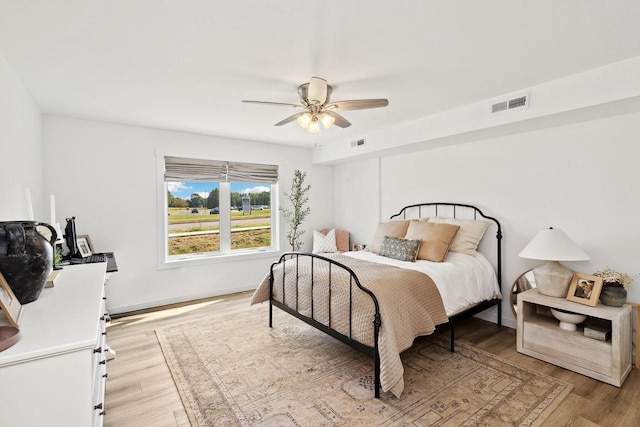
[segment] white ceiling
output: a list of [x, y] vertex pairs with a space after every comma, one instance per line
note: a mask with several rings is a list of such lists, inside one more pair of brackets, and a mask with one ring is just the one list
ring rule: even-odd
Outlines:
[[[310, 147], [316, 142], [328, 143], [363, 136], [370, 132], [593, 68], [640, 55], [640, 1], [636, 0], [448, 0], [328, 0], [312, 2], [289, 0], [0, 0], [0, 52], [45, 113], [159, 128]], [[324, 77], [334, 88], [332, 99], [389, 98], [388, 108], [342, 113], [353, 124], [349, 129], [331, 128], [313, 136], [292, 123], [278, 128], [272, 125], [296, 111], [291, 108], [243, 104], [244, 99], [298, 103], [296, 88], [313, 76]]]

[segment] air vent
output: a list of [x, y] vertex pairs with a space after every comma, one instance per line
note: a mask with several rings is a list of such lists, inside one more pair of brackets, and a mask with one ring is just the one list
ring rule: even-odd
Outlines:
[[496, 113], [498, 112], [505, 111], [506, 110], [508, 106], [508, 102], [507, 101], [503, 101], [492, 105], [492, 113]]
[[360, 139], [356, 141], [352, 141], [350, 145], [351, 145], [351, 147], [363, 146], [365, 145], [365, 141], [364, 139]]
[[508, 109], [518, 108], [521, 107], [525, 107], [527, 104], [527, 96], [520, 96], [522, 97], [515, 98], [508, 101]]
[[506, 100], [502, 101], [492, 104], [491, 109], [492, 114], [514, 109], [519, 108], [523, 108], [528, 107], [528, 94], [524, 94], [526, 95], [522, 95]]

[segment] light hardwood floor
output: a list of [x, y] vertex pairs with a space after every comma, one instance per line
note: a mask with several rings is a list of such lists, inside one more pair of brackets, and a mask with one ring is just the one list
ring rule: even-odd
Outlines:
[[[214, 313], [230, 312], [249, 306], [251, 291], [168, 307], [161, 310], [136, 313], [114, 319], [108, 327], [108, 344], [117, 351], [117, 357], [108, 362], [105, 427], [169, 427], [190, 425], [156, 337], [155, 329], [204, 318]], [[515, 330], [495, 325], [478, 319], [471, 319], [456, 327], [456, 336], [484, 350], [523, 366], [546, 374], [572, 384], [574, 388], [571, 393], [547, 421], [547, 426], [617, 426], [640, 426], [640, 371], [633, 370], [621, 389], [589, 378], [521, 354], [516, 351]], [[444, 328], [440, 333], [448, 334], [448, 328]]]

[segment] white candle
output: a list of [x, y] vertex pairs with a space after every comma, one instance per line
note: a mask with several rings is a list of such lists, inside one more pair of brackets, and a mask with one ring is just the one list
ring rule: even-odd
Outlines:
[[52, 194], [50, 197], [50, 223], [51, 225], [55, 225], [56, 224], [55, 215], [55, 196]]
[[34, 219], [34, 215], [31, 197], [30, 191], [27, 187], [25, 190], [25, 195], [27, 206], [27, 214], [28, 220], [33, 221]]

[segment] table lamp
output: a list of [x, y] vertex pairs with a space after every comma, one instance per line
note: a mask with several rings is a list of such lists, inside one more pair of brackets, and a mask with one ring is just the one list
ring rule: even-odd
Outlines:
[[534, 237], [522, 250], [519, 254], [520, 257], [529, 259], [544, 260], [548, 262], [532, 269], [537, 287], [539, 293], [554, 297], [566, 297], [574, 271], [562, 266], [559, 261], [581, 261], [591, 259], [588, 255], [560, 229], [551, 227], [540, 230]]

